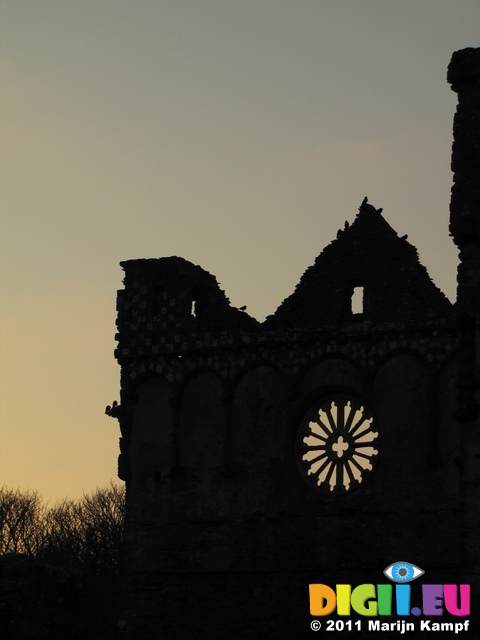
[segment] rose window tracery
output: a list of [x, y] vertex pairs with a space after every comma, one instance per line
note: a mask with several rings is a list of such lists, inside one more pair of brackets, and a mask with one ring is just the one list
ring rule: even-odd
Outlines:
[[339, 395], [327, 399], [313, 406], [303, 419], [298, 430], [296, 445], [296, 455], [297, 465], [303, 477], [311, 486], [328, 493], [346, 493], [361, 485], [374, 468], [378, 451], [375, 445], [378, 435], [372, 414], [365, 404], [352, 396]]

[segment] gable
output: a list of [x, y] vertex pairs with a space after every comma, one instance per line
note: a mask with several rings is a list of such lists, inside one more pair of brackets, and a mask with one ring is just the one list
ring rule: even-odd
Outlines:
[[[417, 250], [407, 240], [407, 236], [399, 237], [381, 214], [382, 209], [375, 209], [365, 198], [353, 223], [338, 232], [336, 239], [322, 251], [313, 265], [306, 270], [293, 294], [284, 300], [275, 313], [266, 322], [270, 328], [285, 326], [304, 328], [313, 328], [340, 322], [360, 319], [369, 321], [388, 322], [427, 320], [446, 316], [453, 306], [430, 278], [425, 268], [419, 261]], [[354, 293], [361, 298], [358, 308], [352, 308], [352, 297]]]

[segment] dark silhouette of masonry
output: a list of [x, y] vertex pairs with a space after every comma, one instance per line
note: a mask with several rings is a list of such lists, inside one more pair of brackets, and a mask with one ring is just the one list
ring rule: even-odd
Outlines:
[[[121, 425], [119, 472], [127, 487], [124, 587], [120, 628], [124, 638], [253, 638], [291, 639], [311, 636], [308, 584], [388, 583], [383, 571], [394, 561], [409, 561], [426, 572], [419, 582], [472, 584], [472, 603], [478, 595], [479, 561], [480, 243], [480, 49], [466, 49], [453, 54], [447, 79], [458, 96], [452, 157], [453, 181], [449, 228], [459, 253], [457, 302], [453, 306], [431, 280], [406, 236], [399, 237], [380, 210], [365, 200], [301, 278], [295, 290], [263, 324], [231, 305], [211, 273], [179, 257], [123, 261], [125, 280], [117, 298], [118, 326], [116, 357], [121, 367], [121, 403], [110, 409]], [[412, 605], [418, 589], [412, 582]]]

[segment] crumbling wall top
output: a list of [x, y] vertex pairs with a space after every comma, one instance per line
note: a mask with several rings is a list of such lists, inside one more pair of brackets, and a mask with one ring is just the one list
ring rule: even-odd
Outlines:
[[229, 301], [212, 274], [182, 258], [176, 257], [131, 260], [120, 263], [125, 272], [125, 289], [117, 292], [117, 339], [119, 343], [116, 355], [119, 360], [153, 354], [179, 352], [193, 347], [200, 334], [224, 331], [256, 331], [260, 324], [243, 311], [231, 306]]
[[458, 93], [468, 86], [476, 85], [480, 88], [480, 48], [466, 48], [453, 53], [447, 72], [447, 82], [451, 84], [452, 90]]
[[[286, 327], [321, 327], [333, 323], [340, 327], [343, 323], [358, 320], [378, 322], [401, 321], [417, 322], [446, 316], [451, 310], [451, 304], [431, 280], [425, 268], [420, 264], [416, 248], [407, 241], [407, 236], [399, 237], [382, 216], [382, 209], [375, 209], [365, 198], [353, 223], [345, 222], [345, 227], [337, 233], [337, 238], [327, 246], [303, 275], [293, 294], [286, 299], [268, 320], [267, 326], [271, 328]], [[353, 297], [357, 291], [360, 295], [360, 302], [356, 309], [353, 305]]]

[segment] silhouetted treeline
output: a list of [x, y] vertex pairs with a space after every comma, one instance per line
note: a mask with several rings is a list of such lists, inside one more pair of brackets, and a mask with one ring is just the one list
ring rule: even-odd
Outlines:
[[121, 561], [123, 531], [125, 516], [125, 489], [111, 483], [108, 487], [100, 488], [78, 500], [66, 500], [49, 507], [36, 491], [24, 491], [5, 487], [0, 488], [0, 638], [21, 640], [34, 637], [38, 640], [75, 639], [104, 640], [116, 637], [118, 613], [118, 574]]
[[24, 554], [44, 559], [54, 564], [82, 567], [88, 571], [100, 575], [114, 574], [118, 572], [118, 567], [125, 515], [125, 489], [112, 483], [107, 487], [98, 489], [90, 495], [84, 495], [80, 500], [65, 500], [50, 508], [42, 503], [42, 499], [36, 491], [28, 491], [14, 490], [4, 487], [0, 491], [0, 554]]

